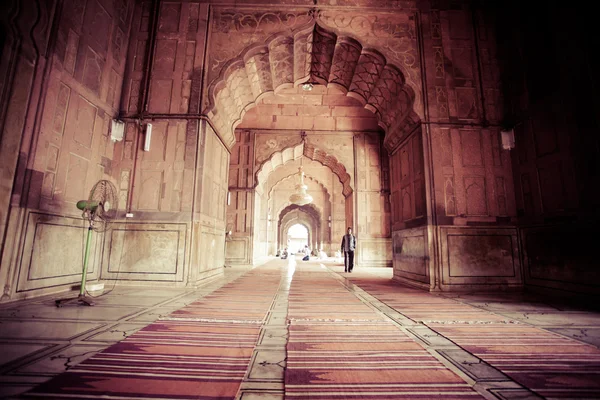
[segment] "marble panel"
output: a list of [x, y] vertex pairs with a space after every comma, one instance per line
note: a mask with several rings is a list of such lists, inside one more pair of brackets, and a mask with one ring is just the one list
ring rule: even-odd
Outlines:
[[86, 322], [50, 321], [46, 320], [42, 321], [26, 321], [2, 320], [2, 329], [0, 332], [0, 338], [5, 339], [37, 339], [50, 340], [54, 339], [65, 340], [69, 340], [103, 326], [103, 324], [99, 323]]
[[476, 287], [484, 288], [488, 285], [500, 287], [522, 287], [522, 278], [516, 228], [481, 228], [459, 227], [441, 227], [440, 231], [442, 272], [441, 283], [449, 290], [459, 290]]
[[8, 345], [2, 345], [2, 352], [0, 352], [0, 368], [3, 368], [5, 365], [21, 358], [23, 358], [31, 354], [40, 352], [55, 345], [53, 344], [31, 343], [23, 343], [13, 342]]
[[[66, 217], [39, 213], [29, 213], [25, 234], [24, 254], [30, 255], [21, 260], [17, 287], [20, 292], [44, 287], [78, 283], [81, 279], [83, 260], [87, 229], [84, 221], [79, 218]], [[98, 258], [101, 253], [102, 234], [93, 233], [90, 244], [90, 258], [88, 268], [88, 280], [95, 279], [98, 273]]]
[[121, 323], [87, 337], [84, 341], [100, 342], [115, 343], [122, 340], [136, 332], [147, 325], [147, 323]]
[[284, 377], [284, 372], [286, 364], [286, 354], [285, 350], [260, 350], [256, 351], [249, 367], [249, 372], [245, 382], [254, 380], [265, 381], [283, 381]]
[[19, 368], [14, 372], [21, 374], [50, 375], [54, 376], [69, 369], [106, 348], [109, 344], [75, 344], [62, 349], [57, 352], [46, 356], [36, 361]]
[[392, 237], [394, 278], [411, 282], [416, 282], [428, 284], [430, 279], [428, 265], [427, 261], [429, 256], [426, 228], [414, 228], [393, 232]]
[[186, 252], [186, 224], [157, 224], [129, 223], [114, 226], [106, 240], [105, 263], [107, 263], [106, 278], [122, 281], [134, 280], [183, 281], [185, 250]]
[[360, 266], [384, 266], [386, 267], [391, 266], [392, 252], [392, 242], [391, 238], [360, 238], [358, 241], [358, 247], [355, 256], [358, 261]]

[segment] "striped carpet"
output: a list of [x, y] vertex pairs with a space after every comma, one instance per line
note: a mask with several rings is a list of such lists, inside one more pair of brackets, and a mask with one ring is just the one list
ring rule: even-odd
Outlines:
[[257, 268], [209, 295], [151, 324], [118, 343], [82, 362], [66, 372], [35, 388], [25, 395], [48, 399], [66, 398], [87, 399], [194, 399], [201, 400], [234, 399], [245, 375], [262, 326], [281, 281], [281, 269]]
[[463, 348], [501, 371], [522, 385], [547, 398], [575, 398], [600, 399], [600, 350], [596, 347], [535, 327], [450, 299], [433, 295], [426, 292], [404, 287], [389, 280], [357, 278], [351, 277], [352, 282], [397, 311], [416, 321], [420, 321]]
[[294, 274], [290, 290], [288, 318], [290, 323], [287, 350], [287, 367], [285, 373], [285, 399], [373, 399], [446, 399], [453, 400], [482, 398], [469, 385], [401, 331], [398, 327], [362, 302], [336, 279], [324, 271], [302, 263], [302, 269]]

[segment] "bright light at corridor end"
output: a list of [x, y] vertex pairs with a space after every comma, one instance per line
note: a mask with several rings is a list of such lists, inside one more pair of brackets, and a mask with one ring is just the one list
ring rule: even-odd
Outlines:
[[301, 85], [302, 90], [307, 91], [311, 91], [313, 88], [313, 84], [307, 82]]

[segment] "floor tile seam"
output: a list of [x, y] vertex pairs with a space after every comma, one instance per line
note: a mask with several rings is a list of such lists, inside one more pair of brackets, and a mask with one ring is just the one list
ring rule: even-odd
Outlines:
[[[471, 382], [472, 389], [488, 399], [490, 394], [487, 390], [477, 389], [474, 387], [483, 380], [473, 379], [444, 357], [437, 351], [436, 346], [430, 346], [409, 330], [379, 309], [373, 304], [370, 303], [373, 301], [364, 298], [364, 301], [371, 305], [377, 312], [383, 314], [384, 318], [388, 319], [398, 327], [402, 332], [424, 348], [428, 352], [441, 362], [449, 370], [453, 372], [467, 382]], [[337, 273], [328, 267], [329, 273], [336, 279], [345, 281], [342, 284], [358, 297], [357, 292], [361, 291], [366, 293], [376, 301], [388, 307], [392, 310], [399, 313], [404, 317], [414, 322], [413, 320], [387, 304], [378, 299], [378, 298], [351, 281], [341, 276]], [[511, 382], [517, 386], [529, 392], [532, 392], [528, 388], [520, 384], [498, 369], [492, 366], [484, 360], [463, 348], [451, 340], [435, 331], [425, 324], [415, 324], [431, 331], [442, 337], [452, 343], [458, 349], [464, 351], [480, 361], [486, 364], [506, 378], [506, 382]]]
[[[149, 307], [142, 311], [136, 314], [130, 316], [123, 320], [128, 321], [139, 316], [148, 312], [153, 311], [158, 308], [161, 308], [164, 304], [168, 304], [168, 302], [173, 301], [179, 300], [189, 294], [190, 293], [184, 294], [174, 299], [168, 300], [151, 307]], [[203, 295], [198, 298], [204, 297], [215, 292], [220, 289], [231, 281], [224, 280], [221, 285], [210, 292]], [[173, 312], [186, 307], [190, 304], [179, 307], [171, 312]], [[239, 279], [241, 277], [238, 277], [233, 280]], [[209, 284], [215, 284], [214, 281]], [[153, 322], [151, 322], [147, 325], [149, 325]], [[120, 321], [124, 319], [119, 319]], [[192, 302], [194, 301], [196, 300], [192, 300]]]
[[[573, 337], [562, 334], [558, 332], [554, 332], [547, 329], [548, 327], [536, 325], [525, 320], [525, 321], [518, 319], [502, 314], [502, 310], [495, 311], [486, 309], [481, 306], [471, 304], [461, 300], [453, 298], [446, 297], [442, 295], [433, 295], [436, 297], [443, 297], [441, 298], [452, 300], [460, 304], [491, 314], [511, 320], [513, 320], [519, 324], [524, 324], [542, 331], [552, 333], [566, 339], [573, 340], [578, 342], [582, 344], [590, 345], [600, 349], [600, 345], [595, 345]], [[577, 311], [571, 313], [580, 314], [585, 314], [590, 313], [585, 311]], [[395, 311], [400, 312], [392, 307], [392, 306], [386, 303], [389, 307], [394, 309]], [[564, 327], [566, 326], [553, 326], [553, 328]], [[534, 312], [524, 312], [524, 314], [532, 313]], [[578, 328], [582, 325], [578, 325], [576, 327]], [[505, 311], [503, 312], [507, 313], [510, 311]]]
[[[526, 321], [518, 320], [511, 318], [509, 318], [517, 323], [506, 324], [502, 324], [498, 321], [494, 321], [490, 322], [490, 325], [494, 324], [502, 326], [506, 325], [507, 326], [514, 325], [512, 326], [524, 325], [542, 332], [545, 333], [552, 334], [553, 336], [557, 336], [561, 339], [564, 339], [577, 342], [578, 344], [587, 345], [600, 349], [600, 345], [596, 345], [591, 343], [580, 340], [574, 337], [563, 334], [559, 332], [555, 332], [549, 329], [576, 329], [588, 327], [579, 325], [574, 326], [572, 325], [566, 326], [566, 325], [541, 326], [530, 323]], [[474, 326], [479, 324], [463, 324], [463, 326], [473, 325]], [[595, 328], [598, 326], [588, 326], [591, 328]]]
[[[244, 385], [265, 383], [266, 384], [270, 384], [275, 383], [273, 379], [258, 380], [250, 378], [251, 368], [258, 355], [261, 350], [270, 350], [281, 349], [285, 354], [283, 362], [287, 362], [287, 338], [289, 333], [287, 324], [278, 325], [270, 324], [268, 319], [269, 313], [273, 313], [275, 308], [282, 308], [281, 306], [276, 304], [281, 302], [280, 298], [282, 294], [287, 294], [286, 298], [283, 302], [288, 302], [289, 292], [287, 289], [291, 283], [291, 278], [282, 273], [280, 276], [280, 280], [277, 289], [273, 295], [271, 303], [264, 322], [262, 323], [255, 342], [253, 351], [244, 375], [237, 392], [235, 399], [239, 399], [243, 394]], [[266, 330], [275, 326], [281, 329], [285, 329], [286, 341], [286, 345], [277, 346], [275, 345], [262, 347], [259, 342], [264, 335]], [[287, 303], [285, 308], [287, 320]], [[283, 374], [285, 374], [285, 366], [282, 368], [284, 369]]]

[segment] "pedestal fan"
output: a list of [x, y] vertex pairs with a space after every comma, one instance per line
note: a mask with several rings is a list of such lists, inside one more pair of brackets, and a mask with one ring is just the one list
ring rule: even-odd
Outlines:
[[77, 208], [83, 211], [83, 218], [87, 219], [89, 224], [87, 234], [85, 246], [81, 283], [79, 295], [73, 298], [60, 299], [55, 301], [57, 308], [66, 304], [75, 303], [93, 306], [94, 302], [92, 298], [86, 296], [86, 281], [89, 258], [91, 240], [93, 231], [100, 232], [105, 232], [110, 229], [111, 222], [116, 216], [118, 200], [117, 191], [113, 183], [107, 180], [99, 180], [93, 187], [87, 200], [81, 200], [76, 203]]

